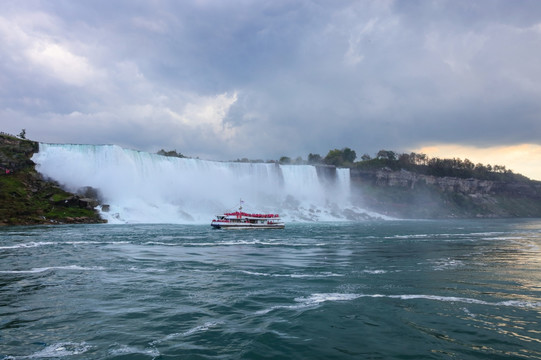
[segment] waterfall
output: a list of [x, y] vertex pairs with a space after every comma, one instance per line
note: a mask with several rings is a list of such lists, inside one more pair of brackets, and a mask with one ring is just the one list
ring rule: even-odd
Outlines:
[[65, 145], [40, 143], [39, 151], [31, 159], [37, 164], [36, 168], [42, 175], [58, 182], [68, 191], [75, 192], [88, 186], [98, 189], [103, 203], [109, 205], [109, 210], [101, 214], [112, 223], [208, 223], [215, 215], [235, 209], [241, 198], [245, 201], [245, 211], [280, 213], [286, 221], [313, 221], [345, 219], [353, 211], [360, 211], [349, 204], [349, 169], [336, 169], [333, 175], [322, 176], [322, 172], [312, 165], [281, 165], [273, 163], [246, 163], [207, 161], [196, 159], [169, 157], [126, 149], [113, 145]]

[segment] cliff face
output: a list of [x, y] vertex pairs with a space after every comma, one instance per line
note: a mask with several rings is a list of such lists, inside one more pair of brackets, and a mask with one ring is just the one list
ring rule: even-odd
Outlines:
[[35, 169], [31, 157], [39, 148], [39, 144], [35, 142], [21, 139], [5, 134], [0, 134], [0, 225], [62, 224], [69, 223], [97, 223], [104, 222], [94, 208], [97, 204], [96, 200], [64, 191], [55, 183], [42, 179]]
[[541, 182], [532, 181], [526, 182], [508, 182], [431, 176], [413, 173], [405, 170], [393, 171], [387, 169], [367, 170], [352, 169], [351, 174], [354, 191], [355, 199], [359, 204], [389, 215], [404, 218], [442, 218], [465, 217], [541, 217]]
[[494, 194], [505, 194], [517, 196], [526, 196], [541, 197], [541, 182], [534, 181], [526, 182], [508, 182], [472, 179], [465, 179], [449, 177], [438, 177], [413, 173], [405, 170], [397, 171], [392, 171], [384, 169], [373, 171], [363, 171], [352, 169], [351, 174], [352, 180], [385, 187], [397, 187], [413, 189], [424, 186], [433, 186], [441, 191], [456, 192], [473, 195]]
[[32, 141], [20, 139], [6, 134], [0, 134], [0, 170], [3, 170], [4, 174], [8, 171], [17, 171], [31, 166], [34, 164], [30, 159], [34, 153], [38, 151], [39, 146], [38, 143]]

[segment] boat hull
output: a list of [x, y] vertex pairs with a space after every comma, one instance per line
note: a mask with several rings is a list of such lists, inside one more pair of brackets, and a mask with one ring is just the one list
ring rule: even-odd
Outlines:
[[224, 223], [214, 222], [210, 225], [216, 229], [240, 229], [238, 230], [245, 229], [284, 229], [286, 225], [282, 224], [261, 224], [239, 223]]

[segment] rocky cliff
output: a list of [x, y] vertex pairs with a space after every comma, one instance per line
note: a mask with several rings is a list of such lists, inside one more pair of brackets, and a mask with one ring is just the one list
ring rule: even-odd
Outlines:
[[31, 159], [32, 155], [39, 149], [39, 144], [32, 141], [17, 138], [8, 134], [0, 133], [0, 225], [62, 224], [71, 223], [97, 223], [104, 222], [94, 208], [97, 204], [97, 200], [81, 194], [71, 194], [61, 189], [58, 184], [44, 179], [37, 172]]
[[446, 177], [438, 177], [419, 174], [403, 170], [399, 171], [393, 171], [385, 169], [369, 170], [352, 169], [351, 174], [354, 191], [355, 201], [373, 210], [401, 218], [503, 217], [541, 217], [541, 182], [533, 181], [510, 182]]

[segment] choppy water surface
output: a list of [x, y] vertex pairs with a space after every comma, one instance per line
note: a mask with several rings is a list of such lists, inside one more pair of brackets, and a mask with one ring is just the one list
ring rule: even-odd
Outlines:
[[13, 227], [0, 229], [0, 359], [160, 359], [245, 358], [348, 359], [541, 359], [541, 220], [505, 221], [474, 221], [398, 221], [320, 224], [288, 224], [285, 230], [228, 231], [211, 229], [207, 226], [159, 225], [110, 225], [39, 227]]

